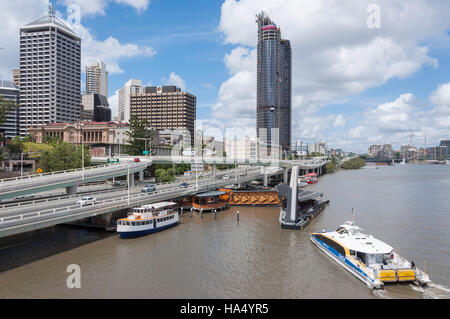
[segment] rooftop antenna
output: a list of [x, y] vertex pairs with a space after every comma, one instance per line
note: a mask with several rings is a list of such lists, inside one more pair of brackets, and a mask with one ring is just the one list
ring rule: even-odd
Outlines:
[[51, 0], [51, 3], [49, 0], [48, 11], [48, 15], [51, 17], [55, 16], [54, 15], [54, 0]]

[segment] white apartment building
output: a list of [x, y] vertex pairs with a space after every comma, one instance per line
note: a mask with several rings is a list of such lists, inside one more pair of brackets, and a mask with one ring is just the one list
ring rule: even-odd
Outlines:
[[50, 6], [48, 15], [22, 27], [20, 33], [20, 135], [27, 135], [29, 127], [51, 123], [74, 122], [80, 119], [81, 63], [81, 41], [79, 36], [71, 30], [63, 20], [55, 16], [53, 8]]
[[118, 120], [122, 122], [128, 122], [129, 124], [130, 118], [130, 94], [142, 94], [143, 92], [142, 81], [135, 79], [131, 79], [125, 83], [124, 87], [121, 88], [118, 93]]
[[86, 94], [95, 93], [102, 95], [106, 97], [108, 96], [108, 71], [106, 70], [106, 66], [104, 62], [98, 60], [97, 62], [89, 66], [86, 66]]
[[312, 143], [308, 144], [308, 154], [315, 153], [327, 154], [327, 143], [325, 142], [321, 142], [317, 143]]
[[245, 137], [246, 138], [236, 140], [232, 139], [228, 140], [225, 140], [225, 149], [227, 160], [228, 158], [245, 159], [255, 161], [258, 159], [258, 145], [257, 138]]

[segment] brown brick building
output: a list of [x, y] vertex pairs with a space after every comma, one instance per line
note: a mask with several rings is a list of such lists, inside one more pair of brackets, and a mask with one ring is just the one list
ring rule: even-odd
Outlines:
[[130, 114], [131, 118], [135, 116], [140, 119], [146, 119], [152, 128], [158, 131], [169, 130], [188, 130], [191, 137], [191, 144], [193, 144], [194, 136], [194, 124], [196, 117], [196, 96], [186, 92], [182, 92], [181, 89], [174, 86], [160, 86], [156, 87], [146, 87], [143, 94], [130, 94]]

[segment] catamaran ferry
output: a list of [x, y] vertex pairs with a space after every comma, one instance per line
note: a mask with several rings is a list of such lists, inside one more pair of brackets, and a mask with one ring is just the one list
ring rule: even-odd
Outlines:
[[121, 238], [128, 238], [140, 236], [163, 230], [176, 225], [179, 221], [179, 217], [177, 209], [177, 204], [173, 202], [160, 202], [133, 208], [132, 212], [128, 214], [127, 218], [119, 219], [117, 222], [117, 231], [120, 235]]
[[311, 240], [315, 244], [324, 252], [335, 261], [372, 288], [382, 288], [386, 282], [414, 282], [420, 285], [427, 285], [430, 281], [429, 277], [426, 273], [415, 266], [414, 262], [409, 262], [394, 251], [392, 247], [370, 235], [366, 235], [362, 233], [362, 229], [354, 225], [354, 223], [347, 221], [346, 223], [338, 227], [336, 231], [331, 232], [311, 233]]

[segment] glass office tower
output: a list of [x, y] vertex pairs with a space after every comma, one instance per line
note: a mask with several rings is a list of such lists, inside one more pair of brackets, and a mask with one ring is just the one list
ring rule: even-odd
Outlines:
[[[290, 42], [281, 38], [281, 34], [280, 30], [274, 22], [262, 11], [257, 17], [256, 21], [258, 25], [257, 64], [257, 135], [261, 143], [267, 145], [268, 156], [273, 142], [280, 146], [283, 153], [290, 151], [291, 139], [291, 55], [292, 57]], [[278, 129], [278, 134], [273, 129]]]

